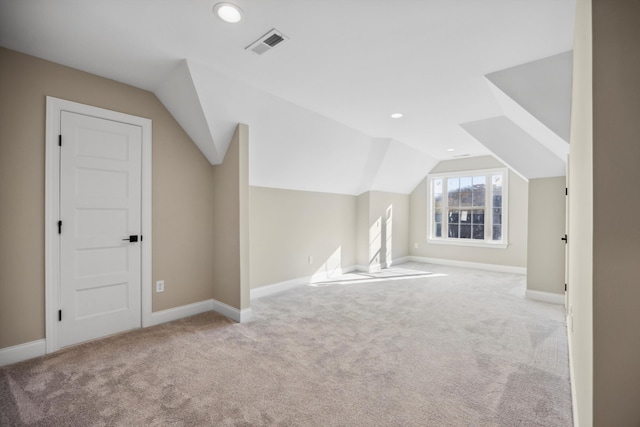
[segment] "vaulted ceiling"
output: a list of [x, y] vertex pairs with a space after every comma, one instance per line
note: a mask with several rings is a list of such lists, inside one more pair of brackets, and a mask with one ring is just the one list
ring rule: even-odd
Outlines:
[[[234, 0], [244, 13], [244, 20], [234, 25], [222, 21], [211, 12], [216, 0], [0, 0], [0, 45], [154, 92], [213, 165], [222, 161], [235, 125], [240, 122], [250, 125], [250, 185], [352, 194], [375, 190], [409, 193], [438, 161], [463, 156], [494, 155], [525, 178], [562, 175], [568, 150], [571, 82], [571, 55], [575, 0], [338, 0]], [[288, 38], [261, 56], [244, 49], [274, 27]], [[390, 113], [403, 113], [403, 118], [391, 119]]]

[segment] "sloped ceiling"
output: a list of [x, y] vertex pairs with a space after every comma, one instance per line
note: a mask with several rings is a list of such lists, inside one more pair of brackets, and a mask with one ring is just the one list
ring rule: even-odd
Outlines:
[[492, 151], [496, 157], [525, 179], [561, 176], [565, 175], [565, 162], [544, 146], [507, 117], [502, 116], [464, 124], [461, 126], [475, 138], [480, 141]]
[[[530, 137], [521, 139], [563, 157], [560, 142], [567, 136], [563, 121], [569, 107], [554, 101], [555, 91], [536, 98], [540, 87], [556, 65], [566, 63], [572, 45], [574, 0], [540, 0], [533, 2], [505, 0], [431, 0], [402, 2], [345, 0], [338, 3], [324, 0], [237, 0], [245, 19], [235, 26], [221, 21], [211, 13], [215, 1], [153, 0], [0, 0], [0, 45], [152, 91], [163, 102], [213, 165], [222, 161], [236, 122], [244, 122], [250, 126], [250, 183], [254, 185], [353, 194], [369, 190], [409, 192], [437, 161], [463, 154], [474, 156], [493, 154], [503, 159], [509, 158], [488, 132], [467, 124], [489, 119], [488, 124], [518, 128]], [[260, 57], [243, 49], [273, 27], [283, 32], [290, 39]], [[388, 116], [400, 111], [405, 117], [395, 120]], [[491, 121], [503, 115], [511, 122]], [[524, 162], [511, 161], [512, 168]]]
[[565, 175], [569, 143], [571, 102], [572, 53], [570, 51], [488, 74], [486, 77], [493, 94], [502, 109], [502, 116], [468, 123], [461, 125], [464, 129], [490, 149], [492, 153], [525, 178], [535, 178]]
[[156, 95], [179, 123], [207, 158], [211, 164], [218, 164], [222, 162], [226, 148], [221, 146], [219, 137], [214, 140], [213, 129], [209, 125], [208, 116], [205, 112], [199, 96], [202, 92], [196, 86], [188, 62], [183, 59], [166, 80], [155, 91]]
[[571, 96], [572, 60], [572, 51], [562, 53], [485, 75], [487, 79], [514, 101], [567, 143], [569, 142], [570, 130], [570, 112]]

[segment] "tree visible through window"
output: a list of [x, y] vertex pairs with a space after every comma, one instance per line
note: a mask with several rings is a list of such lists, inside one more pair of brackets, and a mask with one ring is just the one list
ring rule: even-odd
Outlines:
[[503, 243], [505, 239], [503, 231], [506, 227], [503, 221], [503, 211], [506, 205], [506, 170], [492, 170], [490, 171], [475, 171], [459, 175], [446, 174], [430, 176], [429, 181], [430, 193], [429, 226], [429, 235], [430, 239], [446, 241], [469, 241], [493, 243]]

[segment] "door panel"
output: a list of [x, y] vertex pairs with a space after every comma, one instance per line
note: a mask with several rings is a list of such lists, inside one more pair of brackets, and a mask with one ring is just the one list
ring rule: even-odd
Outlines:
[[132, 235], [139, 235], [141, 228], [141, 168], [142, 132], [139, 126], [62, 111], [61, 116], [61, 130], [63, 142], [60, 161], [60, 216], [63, 225], [60, 237], [60, 305], [62, 312], [59, 333], [61, 347], [70, 345], [141, 326], [141, 243], [122, 240]]

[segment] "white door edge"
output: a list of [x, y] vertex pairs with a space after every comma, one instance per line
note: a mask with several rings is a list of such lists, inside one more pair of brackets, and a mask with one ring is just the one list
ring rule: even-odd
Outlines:
[[66, 111], [140, 126], [142, 130], [142, 188], [141, 233], [144, 237], [142, 248], [141, 269], [141, 299], [142, 327], [151, 326], [152, 294], [152, 206], [151, 200], [152, 190], [152, 120], [52, 97], [46, 96], [45, 171], [45, 322], [46, 352], [51, 353], [60, 349], [58, 329], [59, 285], [59, 260], [60, 242], [57, 224], [59, 217], [59, 189], [60, 171], [58, 138], [60, 134], [60, 116], [62, 111]]

